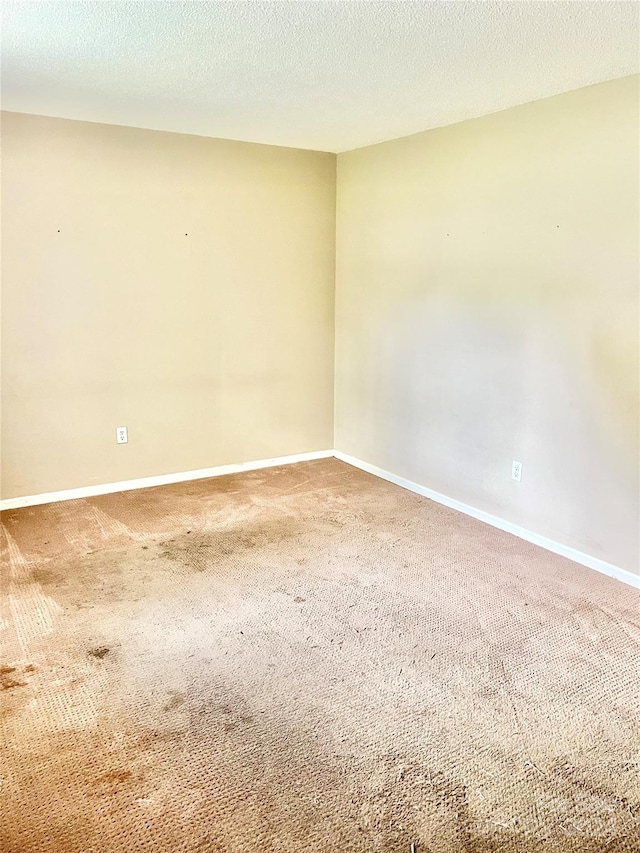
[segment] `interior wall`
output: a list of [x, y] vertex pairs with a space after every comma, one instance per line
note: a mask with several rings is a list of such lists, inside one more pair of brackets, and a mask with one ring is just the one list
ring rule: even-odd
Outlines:
[[[2, 114], [2, 498], [335, 447], [354, 456], [631, 571], [638, 571], [638, 319], [638, 77], [606, 83], [449, 127], [339, 155], [337, 245], [335, 253], [335, 155], [9, 113]], [[335, 425], [333, 438], [333, 351], [334, 259], [337, 267]], [[512, 459], [524, 463], [522, 483], [510, 480]], [[129, 427], [129, 444], [116, 445], [115, 426]]]
[[[19, 114], [2, 114], [2, 498], [6, 498], [330, 448], [333, 444], [334, 274], [335, 252], [335, 155]], [[129, 444], [116, 445], [116, 426], [128, 426]]]
[[[625, 569], [638, 572], [639, 214], [639, 78], [630, 76], [452, 126], [338, 155], [335, 447], [341, 451]], [[512, 459], [523, 463], [522, 482], [511, 480]]]

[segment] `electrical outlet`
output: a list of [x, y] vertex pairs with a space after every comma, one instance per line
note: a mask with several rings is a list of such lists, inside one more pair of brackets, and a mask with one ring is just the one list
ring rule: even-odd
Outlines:
[[522, 463], [518, 461], [512, 461], [512, 479], [518, 482], [520, 482], [522, 478]]
[[116, 427], [116, 433], [117, 443], [121, 444], [128, 442], [128, 436], [127, 427]]

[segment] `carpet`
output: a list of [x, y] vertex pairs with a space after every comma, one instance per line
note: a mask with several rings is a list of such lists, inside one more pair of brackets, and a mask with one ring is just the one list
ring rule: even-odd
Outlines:
[[462, 853], [627, 853], [640, 850], [638, 591], [330, 458], [218, 478], [3, 512], [2, 639], [2, 826], [2, 853], [120, 853], [126, 851], [268, 851], [352, 851], [359, 853]]

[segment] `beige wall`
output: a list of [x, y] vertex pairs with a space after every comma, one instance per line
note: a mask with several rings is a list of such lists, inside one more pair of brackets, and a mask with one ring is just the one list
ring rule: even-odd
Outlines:
[[[638, 77], [598, 85], [482, 118], [338, 156], [336, 362], [336, 445], [337, 449], [626, 569], [638, 572], [638, 336], [639, 332]], [[523, 462], [522, 483], [510, 480], [513, 459]]]
[[[2, 494], [4, 498], [328, 448], [333, 445], [333, 351], [335, 204], [335, 155], [15, 114], [2, 114], [2, 286]], [[129, 445], [116, 445], [115, 427], [129, 427]]]
[[[7, 113], [3, 114], [2, 205], [2, 498], [18, 496], [333, 447], [626, 569], [638, 571], [638, 264], [638, 78], [625, 78], [435, 131], [338, 155], [335, 441], [333, 434], [335, 155]], [[513, 458], [525, 465], [521, 485], [509, 478]], [[115, 444], [117, 425], [129, 426], [129, 445]]]

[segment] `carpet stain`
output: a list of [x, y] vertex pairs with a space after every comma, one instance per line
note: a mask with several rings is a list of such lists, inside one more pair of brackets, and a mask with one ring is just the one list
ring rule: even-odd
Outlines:
[[301, 536], [305, 533], [305, 524], [299, 520], [286, 517], [278, 517], [264, 521], [248, 520], [228, 528], [194, 534], [190, 531], [186, 534], [160, 541], [158, 547], [158, 557], [178, 563], [189, 571], [202, 572], [215, 569], [225, 563], [233, 562], [235, 558], [249, 558], [263, 552], [276, 551], [283, 543]]
[[22, 680], [26, 675], [30, 675], [38, 670], [33, 664], [28, 664], [20, 667], [18, 666], [6, 665], [0, 666], [0, 689], [5, 690], [12, 690], [16, 688], [27, 686], [28, 680]]
[[100, 647], [93, 648], [88, 651], [87, 654], [92, 657], [101, 660], [105, 658], [110, 652], [110, 648], [106, 646], [98, 646]]
[[97, 784], [105, 783], [120, 783], [126, 781], [132, 777], [131, 771], [127, 770], [112, 770], [100, 776], [97, 780]]
[[551, 769], [554, 780], [562, 780], [587, 795], [592, 803], [596, 799], [602, 800], [611, 807], [627, 810], [632, 817], [640, 816], [640, 798], [635, 798], [631, 800], [624, 796], [620, 796], [598, 781], [585, 778], [580, 770], [567, 761], [562, 761], [553, 765]]
[[167, 701], [163, 706], [163, 711], [170, 711], [175, 709], [179, 707], [184, 704], [185, 699], [185, 695], [179, 692], [175, 691], [169, 691], [169, 697]]
[[16, 679], [4, 676], [0, 678], [0, 687], [4, 690], [8, 690], [13, 689], [17, 687], [22, 687], [26, 686], [26, 682], [19, 681]]

